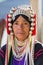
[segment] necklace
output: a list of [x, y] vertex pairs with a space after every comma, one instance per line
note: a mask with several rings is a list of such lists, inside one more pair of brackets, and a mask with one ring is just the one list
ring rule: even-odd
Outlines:
[[18, 58], [22, 59], [24, 56], [26, 52], [28, 42], [28, 38], [25, 42], [26, 43], [22, 43], [24, 44], [19, 46], [18, 44], [23, 44], [20, 42], [21, 43], [17, 43], [17, 39], [15, 42], [12, 48], [14, 56], [17, 58]]

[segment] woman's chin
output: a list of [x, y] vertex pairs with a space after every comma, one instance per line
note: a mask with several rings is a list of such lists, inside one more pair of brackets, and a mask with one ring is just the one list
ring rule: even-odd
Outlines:
[[17, 37], [22, 39], [23, 38], [26, 36], [23, 34], [18, 34]]
[[19, 34], [15, 36], [17, 37], [16, 38], [20, 41], [24, 41], [27, 37], [26, 35], [22, 34], [23, 35]]
[[26, 39], [23, 37], [15, 37], [20, 41], [24, 41]]

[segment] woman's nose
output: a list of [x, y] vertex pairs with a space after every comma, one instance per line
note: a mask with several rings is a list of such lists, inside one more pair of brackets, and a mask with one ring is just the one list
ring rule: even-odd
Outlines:
[[19, 24], [18, 26], [19, 28], [23, 28], [23, 24]]

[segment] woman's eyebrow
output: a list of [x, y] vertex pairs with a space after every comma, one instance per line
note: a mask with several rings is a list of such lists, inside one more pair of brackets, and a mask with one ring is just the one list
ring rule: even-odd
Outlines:
[[23, 22], [29, 22], [27, 20], [23, 20]]
[[14, 22], [18, 22], [20, 21], [16, 21]]

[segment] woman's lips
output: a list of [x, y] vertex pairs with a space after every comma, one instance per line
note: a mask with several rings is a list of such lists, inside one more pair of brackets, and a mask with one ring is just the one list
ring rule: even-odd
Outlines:
[[17, 32], [17, 34], [24, 34], [24, 32]]

